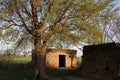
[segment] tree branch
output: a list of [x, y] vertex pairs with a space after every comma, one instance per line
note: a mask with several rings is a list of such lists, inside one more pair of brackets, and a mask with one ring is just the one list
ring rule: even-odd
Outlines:
[[15, 1], [14, 6], [15, 4], [15, 10], [20, 19], [23, 24], [24, 28], [25, 26], [26, 31], [33, 35], [32, 32], [27, 26], [23, 18], [20, 13], [19, 8], [18, 8], [16, 0]]
[[37, 7], [36, 5], [35, 7], [35, 3], [34, 5], [33, 0], [30, 0], [31, 8], [32, 15], [32, 19], [33, 27], [34, 25], [35, 29], [38, 29], [38, 23], [37, 16], [38, 18], [37, 13], [37, 9], [36, 11]]
[[24, 3], [22, 2], [24, 0], [21, 1], [22, 0], [18, 0], [21, 2], [20, 3], [24, 9], [27, 15], [31, 18], [32, 18], [32, 15], [31, 14], [27, 9]]
[[[45, 11], [45, 15], [43, 17], [41, 21], [42, 21], [43, 24], [44, 22], [45, 21], [48, 14], [50, 14], [51, 8], [53, 6], [54, 0], [48, 0], [48, 6], [47, 4], [48, 7]], [[51, 2], [50, 3], [50, 1], [51, 1]]]

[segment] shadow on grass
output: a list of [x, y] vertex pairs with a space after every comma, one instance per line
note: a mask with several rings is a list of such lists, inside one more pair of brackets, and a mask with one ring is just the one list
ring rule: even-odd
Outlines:
[[[31, 80], [33, 76], [33, 70], [34, 68], [28, 63], [31, 61], [30, 57], [28, 58], [27, 56], [26, 58], [20, 57], [22, 58], [16, 58], [10, 60], [12, 61], [8, 62], [4, 61], [6, 62], [2, 62], [2, 64], [0, 64], [0, 80]], [[61, 78], [65, 77], [69, 75], [73, 75], [75, 70], [77, 69], [56, 69], [46, 68], [45, 71], [48, 76], [54, 78]]]
[[26, 68], [25, 65], [27, 63], [30, 61], [30, 58], [26, 57], [27, 58], [11, 58], [3, 56], [0, 56], [0, 80], [26, 80], [27, 78], [31, 78], [33, 74], [33, 69], [31, 68]]
[[74, 71], [75, 73], [76, 69], [58, 69], [46, 68], [45, 70], [48, 76], [53, 77], [66, 77], [72, 75], [74, 75]]
[[[15, 64], [9, 64], [9, 68], [5, 68], [5, 67], [0, 69], [0, 76], [1, 80], [27, 80], [32, 79], [33, 75], [33, 68], [28, 68], [24, 67], [24, 64], [19, 64], [21, 63], [17, 64], [13, 63]], [[70, 72], [74, 71], [74, 69], [54, 69], [46, 68], [45, 71], [48, 76], [54, 78], [62, 78], [67, 76], [71, 73]]]
[[17, 64], [13, 63], [15, 64], [9, 64], [9, 67], [7, 63], [7, 67], [1, 68], [0, 69], [0, 76], [1, 80], [25, 80], [27, 78], [32, 78], [33, 73], [33, 69], [29, 68], [24, 68], [24, 65], [23, 67], [24, 64]]

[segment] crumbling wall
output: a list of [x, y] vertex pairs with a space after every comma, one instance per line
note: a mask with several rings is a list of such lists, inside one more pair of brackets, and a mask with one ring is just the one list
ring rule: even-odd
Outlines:
[[119, 44], [111, 43], [106, 43], [108, 44], [104, 44], [89, 46], [85, 46], [83, 50], [83, 56], [82, 63], [79, 69], [78, 70], [79, 72], [82, 76], [91, 80], [120, 80], [119, 71], [120, 73], [120, 46]]

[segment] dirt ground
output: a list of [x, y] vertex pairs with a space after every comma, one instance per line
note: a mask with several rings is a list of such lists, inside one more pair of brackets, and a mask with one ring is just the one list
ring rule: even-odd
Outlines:
[[[62, 78], [55, 78], [43, 79], [46, 80], [87, 80], [89, 79], [84, 79], [79, 77], [69, 76]], [[26, 80], [34, 80], [32, 79], [23, 79]]]
[[60, 78], [51, 78], [46, 80], [87, 80], [79, 77], [70, 76], [66, 76], [68, 77]]

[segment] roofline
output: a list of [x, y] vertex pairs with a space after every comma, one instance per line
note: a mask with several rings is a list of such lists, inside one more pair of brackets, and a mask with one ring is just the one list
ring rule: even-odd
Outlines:
[[60, 51], [58, 50], [67, 51], [71, 51], [72, 53], [72, 50], [74, 54], [77, 54], [77, 50], [71, 49], [59, 49], [53, 48], [49, 48], [45, 51], [52, 50]]

